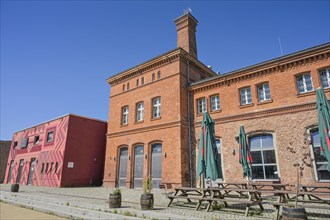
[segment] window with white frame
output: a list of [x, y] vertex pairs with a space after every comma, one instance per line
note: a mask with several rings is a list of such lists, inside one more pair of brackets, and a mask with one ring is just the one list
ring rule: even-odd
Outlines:
[[137, 102], [136, 109], [136, 121], [138, 122], [143, 121], [144, 117], [144, 104], [143, 102], [139, 102], [138, 104]]
[[322, 70], [318, 73], [320, 73], [320, 77], [321, 83], [323, 88], [329, 88], [330, 86], [330, 68], [329, 68]]
[[303, 74], [296, 77], [297, 81], [297, 85], [299, 94], [309, 92], [314, 90], [312, 83], [312, 81], [311, 77], [309, 73], [305, 73], [307, 74]]
[[314, 160], [314, 169], [316, 176], [317, 180], [321, 180], [319, 181], [325, 180], [329, 181], [330, 179], [330, 173], [327, 169], [327, 164], [328, 164], [327, 160], [325, 156], [321, 154], [322, 150], [321, 151], [320, 139], [318, 130], [311, 132], [312, 142], [312, 153]]
[[124, 106], [122, 109], [122, 125], [124, 125], [128, 124], [129, 109], [128, 106]]
[[251, 155], [253, 162], [251, 166], [252, 172], [252, 179], [265, 180], [274, 179], [278, 179], [278, 173], [275, 152], [273, 138], [272, 134], [261, 134], [263, 135], [258, 135], [250, 137], [249, 140]]
[[153, 111], [152, 116], [154, 118], [159, 118], [161, 113], [161, 98], [159, 97], [155, 98], [154, 98], [152, 102], [153, 104], [153, 109], [152, 113]]
[[201, 114], [205, 112], [206, 112], [206, 100], [205, 98], [201, 98], [197, 100], [197, 114]]
[[245, 87], [247, 88], [240, 89], [240, 99], [241, 103], [239, 104], [244, 105], [251, 104], [252, 102], [251, 90], [250, 87]]
[[220, 110], [220, 99], [219, 95], [214, 95], [210, 97], [211, 101], [211, 111], [215, 111]]
[[268, 83], [264, 83], [262, 84], [261, 84], [257, 86], [258, 94], [258, 98], [259, 102], [261, 102], [266, 101], [271, 99], [270, 94], [270, 90], [269, 85]]
[[[220, 161], [219, 162], [222, 170], [222, 166], [221, 153], [221, 140], [220, 139], [216, 139], [216, 143], [217, 149], [219, 156]], [[223, 176], [222, 176], [218, 179], [223, 179]], [[221, 173], [222, 175], [222, 172]]]

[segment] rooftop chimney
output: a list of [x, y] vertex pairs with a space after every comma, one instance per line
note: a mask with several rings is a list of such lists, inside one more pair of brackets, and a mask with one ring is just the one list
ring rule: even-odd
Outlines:
[[192, 16], [191, 11], [190, 9], [189, 9], [185, 11], [183, 15], [176, 19], [175, 19], [177, 34], [177, 47], [181, 47], [182, 48], [186, 51], [192, 56], [197, 59], [196, 35], [195, 35], [197, 23], [198, 23], [197, 19]]

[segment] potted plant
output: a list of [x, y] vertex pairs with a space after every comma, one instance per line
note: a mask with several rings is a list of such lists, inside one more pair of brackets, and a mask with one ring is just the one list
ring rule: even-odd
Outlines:
[[141, 196], [140, 201], [141, 209], [144, 210], [148, 210], [153, 208], [154, 202], [154, 198], [152, 192], [151, 194], [152, 186], [152, 181], [150, 177], [148, 177], [144, 183], [143, 186], [143, 194]]
[[120, 208], [121, 206], [121, 190], [118, 188], [114, 188], [112, 192], [111, 194], [110, 192], [109, 199], [109, 207], [112, 208]]
[[311, 155], [310, 155], [308, 143], [306, 143], [302, 146], [296, 148], [292, 147], [292, 141], [289, 146], [287, 148], [292, 155], [293, 156], [292, 158], [294, 162], [293, 166], [295, 167], [297, 172], [296, 177], [296, 183], [295, 187], [296, 193], [294, 206], [293, 207], [289, 205], [285, 207], [284, 205], [282, 208], [282, 219], [293, 219], [291, 218], [300, 219], [307, 219], [307, 215], [304, 207], [298, 207], [298, 194], [301, 187], [301, 179], [303, 176], [303, 172], [306, 166], [308, 167], [312, 167], [312, 162]]

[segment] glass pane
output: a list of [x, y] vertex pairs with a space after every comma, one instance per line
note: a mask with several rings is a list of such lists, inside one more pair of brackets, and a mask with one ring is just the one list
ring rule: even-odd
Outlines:
[[276, 163], [275, 152], [274, 150], [266, 150], [268, 151], [263, 151], [264, 163], [264, 164], [275, 163]]
[[272, 135], [263, 135], [261, 136], [262, 142], [262, 148], [273, 148], [273, 139]]
[[216, 144], [218, 152], [219, 153], [221, 153], [221, 144], [220, 139], [216, 139]]
[[260, 136], [257, 136], [253, 137], [249, 139], [250, 143], [250, 147], [251, 151], [253, 149], [259, 149], [261, 147]]
[[265, 166], [265, 169], [266, 179], [278, 179], [277, 167], [274, 165], [270, 166]]
[[327, 169], [327, 164], [317, 164], [316, 167], [319, 180], [330, 180], [330, 173]]
[[251, 155], [253, 163], [254, 164], [262, 164], [262, 162], [261, 151], [251, 151]]
[[255, 179], [264, 179], [263, 168], [263, 166], [252, 166], [252, 178]]
[[161, 182], [162, 174], [162, 145], [160, 144], [156, 144], [152, 145], [152, 151], [151, 168], [151, 172], [152, 182], [154, 187], [158, 186]]
[[142, 146], [136, 146], [135, 149], [134, 167], [134, 188], [140, 188], [142, 187], [142, 183], [144, 164], [144, 147]]
[[322, 155], [321, 154], [321, 147], [314, 147], [314, 153], [315, 161], [318, 162], [327, 162], [326, 158]]
[[316, 146], [320, 146], [320, 142], [319, 133], [320, 132], [316, 131], [311, 134], [313, 146], [315, 147]]

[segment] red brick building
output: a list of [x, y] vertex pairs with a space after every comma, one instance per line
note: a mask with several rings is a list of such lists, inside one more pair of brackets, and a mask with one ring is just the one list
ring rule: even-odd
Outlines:
[[111, 77], [107, 80], [111, 87], [110, 103], [104, 176], [103, 182], [105, 186], [118, 186], [130, 188], [139, 188], [147, 177], [151, 176], [155, 186], [162, 182], [177, 185], [195, 185], [197, 180], [196, 173], [196, 162], [201, 116], [204, 111], [209, 111], [215, 122], [217, 141], [222, 161], [223, 179], [227, 181], [238, 181], [243, 180], [241, 169], [238, 159], [238, 144], [235, 138], [238, 134], [240, 125], [244, 125], [249, 137], [254, 162], [252, 168], [254, 181], [282, 181], [291, 183], [295, 181], [293, 155], [289, 154], [288, 146], [298, 148], [303, 145], [309, 146], [306, 151], [313, 160], [311, 166], [304, 170], [303, 182], [330, 181], [330, 175], [324, 168], [325, 161], [319, 154], [319, 147], [317, 127], [317, 115], [315, 107], [316, 98], [315, 89], [322, 85], [328, 97], [330, 90], [330, 43], [324, 44], [225, 74], [218, 75], [197, 59], [196, 32], [197, 20], [188, 12], [175, 20], [177, 31], [177, 48], [132, 68]]
[[107, 123], [99, 120], [69, 114], [34, 126], [14, 133], [10, 150], [4, 182], [11, 183], [30, 184], [36, 186], [48, 186], [52, 187], [73, 186], [96, 185], [101, 185], [102, 181], [104, 162], [104, 158]]

